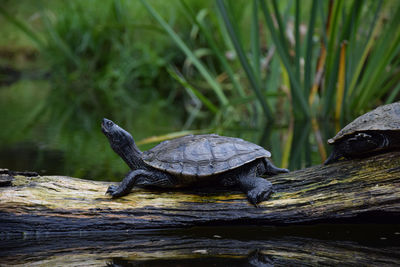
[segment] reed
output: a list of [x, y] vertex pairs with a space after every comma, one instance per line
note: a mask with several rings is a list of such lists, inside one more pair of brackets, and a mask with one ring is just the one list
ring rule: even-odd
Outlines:
[[[216, 9], [207, 10], [206, 15], [211, 20], [221, 21], [222, 29], [216, 31], [206, 24], [195, 19], [190, 20], [205, 36], [211, 50], [219, 61], [229, 80], [219, 88], [226, 88], [228, 82], [240, 93], [236, 96], [255, 101], [247, 104], [254, 106], [253, 117], [264, 117], [258, 123], [264, 124], [277, 119], [277, 115], [282, 109], [286, 115], [278, 120], [278, 124], [290, 125], [289, 117], [293, 117], [297, 120], [310, 120], [315, 137], [311, 138], [318, 149], [321, 160], [326, 157], [325, 139], [335, 132], [331, 130], [321, 132], [318, 120], [332, 120], [337, 129], [342, 127], [356, 116], [378, 105], [399, 99], [399, 67], [400, 31], [398, 24], [400, 16], [400, 3], [393, 1], [294, 1], [275, 1], [255, 0], [247, 4], [239, 16], [232, 1], [216, 0]], [[272, 57], [274, 61], [278, 57], [279, 63], [261, 67], [261, 61], [267, 58], [265, 51], [276, 51]], [[168, 28], [167, 22], [159, 20], [159, 15], [146, 0], [140, 0], [163, 27]], [[276, 94], [267, 93], [275, 89], [268, 87], [274, 83], [279, 85], [277, 89], [287, 95], [283, 99]], [[237, 57], [229, 63], [223, 55], [232, 48]], [[281, 162], [288, 162], [287, 145], [281, 144], [281, 149], [285, 151]], [[181, 1], [185, 9], [195, 18], [196, 12], [189, 8], [185, 1]], [[289, 78], [288, 91], [283, 88], [284, 74]], [[231, 95], [224, 105], [232, 105]], [[168, 33], [172, 38], [176, 34], [169, 29]], [[292, 147], [291, 155], [300, 154], [292, 150], [298, 148]], [[248, 27], [241, 27], [241, 19]], [[217, 40], [223, 40], [217, 46]], [[212, 88], [215, 78], [210, 85]]]
[[[5, 7], [0, 6], [0, 15], [32, 40], [40, 51], [50, 84], [48, 92], [24, 120], [32, 128], [38, 120], [52, 128], [50, 136], [62, 136], [66, 128], [69, 132], [80, 131], [84, 137], [97, 129], [99, 118], [110, 115], [126, 128], [140, 129], [139, 139], [159, 133], [159, 137], [144, 140], [160, 140], [181, 132], [214, 132], [241, 137], [270, 147], [276, 164], [293, 169], [317, 163], [324, 159], [327, 148], [324, 141], [335, 133], [334, 125], [338, 129], [355, 117], [378, 105], [399, 100], [400, 84], [400, 27], [400, 1], [362, 1], [324, 0], [267, 1], [263, 0], [243, 1], [198, 1], [180, 0], [164, 2], [142, 0], [138, 2], [111, 0], [89, 4], [85, 1], [62, 2], [62, 10], [50, 10], [38, 5], [42, 26], [41, 30], [31, 28], [28, 24], [7, 12]], [[62, 137], [69, 144], [77, 141]]]

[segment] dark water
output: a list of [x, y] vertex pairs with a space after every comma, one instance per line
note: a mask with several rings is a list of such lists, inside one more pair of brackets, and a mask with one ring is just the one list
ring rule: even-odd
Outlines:
[[331, 225], [324, 225], [280, 227], [265, 227], [259, 226], [203, 227], [175, 230], [141, 231], [87, 234], [81, 233], [76, 233], [68, 235], [49, 236], [44, 233], [37, 233], [16, 237], [11, 237], [2, 233], [0, 241], [0, 266], [21, 264], [29, 266], [33, 265], [56, 266], [203, 266], [315, 266], [319, 265], [388, 266], [395, 266], [400, 264], [400, 228], [399, 224]]
[[37, 144], [31, 143], [20, 143], [10, 146], [2, 146], [0, 149], [0, 168], [5, 168], [16, 171], [34, 171], [42, 175], [61, 175], [64, 168], [64, 153], [61, 151], [53, 150], [42, 148]]

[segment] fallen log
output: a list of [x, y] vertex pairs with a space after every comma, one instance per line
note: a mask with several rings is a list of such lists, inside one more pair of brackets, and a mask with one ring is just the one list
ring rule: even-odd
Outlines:
[[116, 200], [104, 194], [110, 183], [58, 176], [45, 176], [29, 177], [15, 175], [12, 186], [0, 187], [0, 233], [4, 235], [42, 233], [49, 235], [53, 233], [93, 233], [97, 231], [125, 231], [141, 229], [158, 229], [208, 225], [227, 225], [250, 224], [275, 225], [347, 222], [387, 222], [394, 223], [400, 221], [400, 152], [396, 151], [364, 159], [344, 161], [326, 166], [316, 166], [268, 178], [274, 184], [275, 192], [268, 201], [262, 202], [257, 209], [248, 202], [245, 195], [239, 191], [222, 189], [203, 189], [179, 191], [158, 191], [140, 188], [134, 189], [131, 194]]

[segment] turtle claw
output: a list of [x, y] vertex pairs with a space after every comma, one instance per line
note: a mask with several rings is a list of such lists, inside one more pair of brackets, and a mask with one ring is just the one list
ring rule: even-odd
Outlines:
[[261, 190], [258, 188], [256, 188], [248, 192], [247, 196], [249, 201], [257, 208], [260, 206], [257, 204], [268, 199], [270, 194], [271, 194], [272, 190], [268, 189], [269, 190]]
[[116, 193], [118, 186], [114, 185], [110, 185], [112, 186], [109, 186], [105, 194], [108, 194], [112, 196], [113, 197], [117, 196], [116, 195]]
[[270, 195], [273, 191], [272, 188], [272, 184], [264, 178], [244, 176], [239, 178], [239, 183], [242, 190], [242, 191], [246, 193], [248, 201], [256, 207], [258, 207], [258, 203], [259, 203], [268, 199]]

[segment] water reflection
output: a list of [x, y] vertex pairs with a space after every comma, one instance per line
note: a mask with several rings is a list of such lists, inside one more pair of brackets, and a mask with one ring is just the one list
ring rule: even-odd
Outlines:
[[6, 146], [0, 147], [0, 167], [1, 167], [16, 171], [35, 171], [42, 175], [53, 175], [57, 174], [59, 175], [63, 173], [64, 163], [64, 152], [57, 150], [51, 150], [42, 148], [36, 144], [32, 143], [20, 143], [10, 146]]
[[79, 265], [112, 266], [202, 266], [206, 264], [232, 266], [262, 266], [335, 265], [339, 264], [356, 265], [400, 265], [400, 226], [396, 224], [370, 225], [326, 225], [279, 227], [244, 226], [240, 227], [200, 227], [188, 229], [145, 232], [135, 231], [129, 232], [97, 233], [87, 234], [77, 233], [61, 234], [57, 236], [40, 233], [22, 238], [0, 235], [0, 265], [24, 264], [29, 265], [39, 264], [51, 266]]
[[229, 255], [199, 256], [190, 258], [172, 259], [160, 259], [138, 260], [130, 260], [119, 258], [113, 258], [109, 263], [108, 261], [107, 266], [119, 266], [123, 267], [140, 266], [189, 266], [193, 267], [214, 266], [260, 266], [267, 267], [276, 265], [273, 258], [260, 249], [256, 249], [247, 255], [241, 256], [243, 255], [237, 256]]

